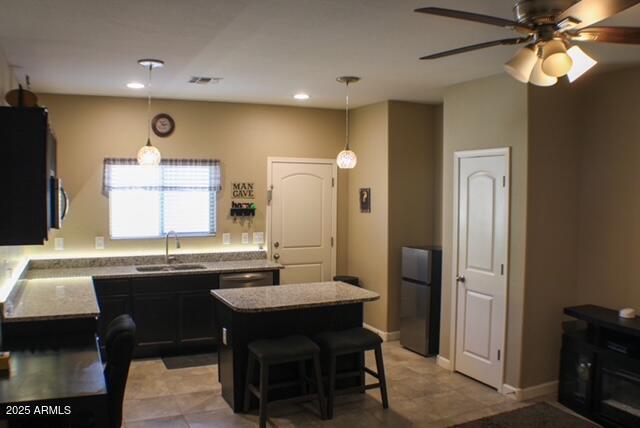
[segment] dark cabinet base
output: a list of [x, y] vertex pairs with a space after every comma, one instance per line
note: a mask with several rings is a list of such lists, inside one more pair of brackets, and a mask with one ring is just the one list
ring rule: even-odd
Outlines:
[[[122, 314], [129, 314], [134, 320], [137, 327], [134, 357], [139, 358], [210, 352], [216, 349], [217, 341], [214, 311], [214, 300], [209, 291], [219, 288], [219, 274], [203, 273], [203, 274], [146, 276], [137, 278], [111, 279], [94, 279], [94, 284], [101, 312], [99, 319], [99, 336], [103, 337], [110, 321]], [[274, 271], [274, 283], [278, 284], [279, 272]]]

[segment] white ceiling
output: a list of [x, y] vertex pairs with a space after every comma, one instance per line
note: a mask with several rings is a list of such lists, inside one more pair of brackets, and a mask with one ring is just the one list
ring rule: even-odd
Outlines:
[[[355, 106], [390, 99], [424, 102], [440, 102], [445, 86], [502, 72], [502, 65], [515, 51], [515, 47], [498, 47], [429, 62], [417, 60], [422, 55], [474, 43], [512, 36], [512, 32], [501, 28], [413, 13], [415, 7], [432, 5], [465, 10], [511, 18], [513, 0], [443, 0], [437, 1], [387, 0], [108, 0], [0, 0], [0, 46], [21, 79], [29, 73], [34, 91], [54, 93], [141, 96], [145, 94], [125, 88], [125, 84], [131, 80], [145, 81], [147, 73], [135, 62], [141, 57], [156, 57], [166, 61], [166, 67], [154, 73], [154, 96], [168, 98], [301, 105], [319, 107], [342, 107], [344, 91], [334, 79], [340, 75], [358, 75], [363, 79], [352, 91], [352, 101]], [[586, 50], [606, 65], [640, 63], [640, 47], [624, 45], [593, 45]], [[604, 23], [616, 25], [640, 25], [640, 5], [635, 7]], [[186, 84], [191, 75], [224, 77], [220, 84], [204, 86]], [[305, 103], [290, 98], [296, 91], [307, 91], [313, 98]]]

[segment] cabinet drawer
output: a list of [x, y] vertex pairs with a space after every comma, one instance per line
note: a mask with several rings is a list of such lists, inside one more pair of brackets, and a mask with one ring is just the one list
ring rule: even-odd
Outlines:
[[134, 294], [160, 293], [169, 292], [198, 291], [218, 288], [218, 274], [206, 274], [204, 275], [173, 275], [152, 277], [138, 278], [132, 280], [132, 289]]
[[121, 279], [94, 279], [94, 288], [97, 296], [116, 295], [125, 295], [130, 293], [131, 285], [131, 280], [127, 278]]

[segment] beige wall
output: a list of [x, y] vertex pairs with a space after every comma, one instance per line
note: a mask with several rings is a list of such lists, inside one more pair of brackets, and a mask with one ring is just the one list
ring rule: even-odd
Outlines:
[[527, 137], [527, 87], [504, 74], [450, 87], [446, 90], [444, 103], [443, 194], [443, 286], [440, 353], [445, 358], [451, 358], [450, 346], [455, 335], [451, 321], [452, 276], [453, 192], [453, 154], [457, 151], [486, 148], [511, 147], [511, 210], [508, 295], [508, 320], [507, 343], [505, 352], [506, 364], [505, 382], [514, 386], [519, 385], [520, 371], [524, 290], [524, 270], [526, 227]]
[[442, 246], [443, 238], [443, 227], [442, 223], [443, 209], [442, 203], [443, 201], [443, 113], [444, 105], [439, 105], [434, 108], [434, 129], [435, 133], [434, 144], [434, 153], [433, 157], [434, 161], [434, 180], [433, 203], [434, 204], [433, 213], [434, 218], [433, 245]]
[[575, 304], [578, 291], [576, 287], [578, 224], [578, 185], [580, 154], [580, 140], [577, 131], [579, 124], [576, 113], [579, 108], [576, 89], [563, 80], [553, 88], [529, 87], [529, 121], [526, 268], [525, 306], [523, 315], [522, 372], [520, 387], [528, 387], [556, 380], [559, 370], [563, 308]]
[[434, 196], [436, 140], [438, 136], [437, 107], [428, 105], [404, 102], [390, 101], [388, 105], [389, 122], [388, 161], [389, 167], [388, 248], [388, 309], [389, 317], [386, 331], [398, 331], [400, 327], [400, 289], [401, 267], [401, 247], [411, 245], [432, 245], [434, 241], [434, 214], [438, 209], [434, 203]]
[[[265, 231], [267, 156], [333, 158], [343, 145], [344, 127], [343, 111], [335, 110], [208, 102], [157, 100], [153, 102], [152, 113], [165, 112], [171, 114], [176, 122], [176, 132], [167, 139], [152, 138], [153, 143], [160, 149], [164, 158], [214, 158], [222, 160], [223, 189], [218, 195], [218, 237], [184, 238], [182, 252], [223, 250], [221, 234], [231, 232], [234, 244], [231, 248], [256, 248], [239, 244], [241, 232]], [[58, 159], [59, 173], [71, 198], [71, 209], [63, 229], [52, 233], [48, 244], [42, 247], [30, 247], [30, 253], [38, 257], [56, 257], [111, 254], [127, 252], [161, 253], [165, 244], [160, 240], [109, 240], [108, 199], [101, 195], [102, 162], [105, 157], [134, 157], [138, 149], [146, 140], [146, 103], [144, 99], [58, 95], [41, 95], [41, 104], [49, 107], [52, 123], [58, 138]], [[229, 188], [233, 181], [255, 182], [257, 214], [253, 222], [233, 222], [228, 215], [231, 200]], [[338, 181], [339, 204], [338, 225], [338, 272], [346, 271], [346, 202], [347, 174], [340, 173]], [[105, 236], [107, 249], [101, 251], [94, 249], [94, 236]], [[54, 237], [64, 237], [65, 251], [52, 251]]]
[[577, 294], [579, 303], [592, 303], [612, 308], [633, 307], [640, 312], [640, 264], [638, 258], [640, 251], [640, 123], [638, 116], [640, 105], [640, 66], [629, 69], [595, 76], [580, 86], [580, 121], [578, 125], [583, 143], [580, 170], [579, 264], [577, 271]]
[[[389, 102], [383, 102], [354, 110], [351, 114], [350, 128], [351, 146], [358, 156], [357, 167], [349, 171], [348, 189], [348, 258], [347, 262], [349, 274], [359, 277], [363, 286], [380, 294], [381, 298], [377, 301], [365, 305], [365, 322], [378, 329], [387, 331], [389, 298], [388, 285], [388, 170], [388, 135], [389, 131], [388, 120]], [[359, 188], [371, 188], [371, 213], [361, 213], [359, 206]]]

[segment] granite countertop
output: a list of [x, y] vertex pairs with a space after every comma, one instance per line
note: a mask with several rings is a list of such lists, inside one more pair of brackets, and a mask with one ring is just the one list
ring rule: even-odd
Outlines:
[[332, 306], [373, 301], [380, 297], [377, 293], [341, 282], [322, 282], [318, 283], [293, 284], [274, 286], [267, 286], [248, 288], [212, 290], [211, 294], [220, 301], [235, 311], [240, 312], [262, 312], [277, 311], [324, 306]]
[[22, 280], [18, 286], [12, 303], [4, 308], [3, 322], [19, 322], [39, 320], [74, 318], [96, 318], [100, 312], [91, 277], [80, 277], [78, 278], [55, 278]]
[[[48, 278], [58, 278], [91, 277], [99, 279], [116, 278], [167, 276], [176, 275], [194, 275], [208, 273], [222, 273], [245, 272], [278, 270], [284, 268], [280, 264], [264, 259], [257, 259], [253, 260], [214, 261], [194, 262], [189, 262], [189, 264], [196, 264], [205, 266], [205, 269], [195, 269], [172, 271], [141, 272], [137, 270], [135, 265], [112, 266], [62, 267], [38, 269], [30, 268], [27, 273], [27, 279]], [[177, 262], [173, 264], [181, 264]]]

